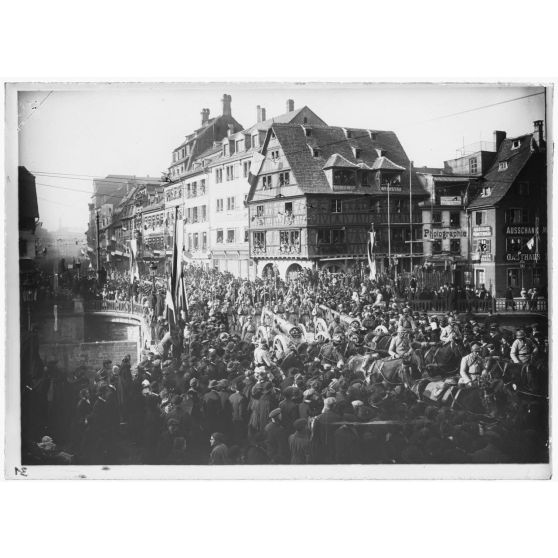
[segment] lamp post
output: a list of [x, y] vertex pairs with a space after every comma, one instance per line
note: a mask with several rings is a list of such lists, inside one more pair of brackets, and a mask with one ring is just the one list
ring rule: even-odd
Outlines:
[[77, 275], [78, 281], [80, 278], [80, 273], [81, 263], [79, 259], [78, 259], [75, 264], [75, 267], [77, 271]]
[[27, 305], [27, 315], [28, 319], [27, 328], [29, 332], [31, 329], [31, 304], [36, 301], [37, 294], [37, 290], [35, 286], [31, 280], [27, 279], [23, 285], [22, 294], [23, 300]]

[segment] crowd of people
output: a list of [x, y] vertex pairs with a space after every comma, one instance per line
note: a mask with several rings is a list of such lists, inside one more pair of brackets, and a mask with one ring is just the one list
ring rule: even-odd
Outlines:
[[[132, 300], [144, 305], [153, 321], [152, 339], [136, 366], [129, 355], [117, 364], [106, 360], [94, 374], [83, 367], [71, 372], [60, 370], [56, 362], [44, 363], [45, 418], [33, 434], [42, 441], [25, 445], [30, 462], [61, 461], [72, 455], [76, 463], [209, 464], [456, 463], [535, 462], [547, 459], [547, 402], [541, 389], [546, 381], [538, 366], [535, 381], [522, 384], [523, 375], [513, 379], [525, 396], [515, 393], [495, 413], [487, 406], [481, 413], [419, 396], [403, 382], [386, 381], [380, 367], [379, 381], [373, 381], [363, 368], [354, 364], [362, 359], [402, 361], [407, 367], [411, 353], [437, 352], [441, 346], [455, 347], [459, 354], [457, 368], [444, 372], [457, 378], [460, 389], [477, 389], [487, 397], [487, 360], [520, 365], [548, 362], [548, 338], [540, 323], [513, 331], [489, 317], [482, 321], [450, 311], [441, 315], [415, 311], [387, 278], [372, 281], [356, 274], [337, 274], [307, 270], [285, 282], [275, 274], [251, 282], [226, 273], [189, 266], [185, 269], [187, 305], [170, 319], [161, 293], [149, 288], [149, 281], [129, 285], [124, 275], [108, 278], [100, 296]], [[302, 327], [308, 338], [289, 340], [276, 346], [273, 342], [278, 331], [262, 319], [262, 311]], [[431, 381], [432, 371], [425, 368], [413, 371], [416, 380]], [[379, 339], [388, 339], [382, 351]]]

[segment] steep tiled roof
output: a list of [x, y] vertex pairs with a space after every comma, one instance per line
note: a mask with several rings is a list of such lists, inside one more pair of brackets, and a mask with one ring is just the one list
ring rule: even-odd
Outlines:
[[390, 170], [403, 171], [406, 169], [401, 166], [396, 164], [387, 157], [385, 156], [379, 156], [374, 162], [372, 169], [375, 170]]
[[339, 153], [335, 153], [330, 156], [328, 160], [322, 169], [334, 168], [332, 167], [341, 168], [349, 168], [353, 169], [358, 168], [358, 165], [353, 163], [349, 161], [344, 157], [338, 154]]
[[[368, 130], [360, 129], [351, 129], [353, 137], [347, 138], [343, 128], [327, 126], [312, 126], [311, 137], [307, 136], [303, 126], [296, 124], [273, 124], [272, 129], [281, 145], [298, 185], [307, 193], [332, 193], [323, 168], [334, 154], [356, 166], [363, 163], [371, 169], [379, 156], [377, 149], [381, 149], [402, 174], [402, 193], [409, 192], [409, 160], [395, 133], [390, 131], [374, 131], [374, 140]], [[427, 195], [413, 171], [412, 178], [412, 187], [416, 195]], [[384, 194], [375, 183], [365, 191], [370, 194]], [[312, 148], [319, 148], [318, 156], [313, 156]], [[354, 148], [358, 149], [359, 159], [356, 158]]]
[[[525, 165], [537, 150], [536, 144], [532, 134], [528, 134], [515, 138], [510, 138], [503, 141], [498, 151], [496, 159], [493, 164], [484, 177], [483, 187], [490, 188], [490, 195], [483, 197], [478, 197], [469, 204], [469, 209], [474, 209], [484, 207], [491, 207], [499, 203], [507, 193]], [[507, 168], [500, 171], [498, 166], [502, 162], [507, 162]], [[513, 141], [520, 141], [519, 148], [513, 149]]]
[[[322, 120], [306, 106], [301, 107], [301, 108], [275, 116], [266, 120], [255, 124], [243, 132], [249, 134], [257, 130], [266, 130], [275, 124], [287, 124], [292, 122], [301, 112], [306, 111], [310, 112], [316, 120], [318, 122], [325, 126], [327, 124]], [[317, 124], [313, 123], [309, 126], [316, 126]]]

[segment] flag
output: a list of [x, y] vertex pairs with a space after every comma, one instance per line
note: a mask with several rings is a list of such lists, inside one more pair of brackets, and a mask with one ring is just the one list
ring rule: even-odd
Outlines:
[[139, 272], [137, 260], [137, 239], [133, 239], [129, 241], [130, 245], [130, 281], [133, 282], [136, 277], [139, 281]]
[[175, 219], [173, 251], [170, 284], [170, 291], [173, 303], [173, 308], [176, 307], [177, 294], [179, 279], [181, 275], [182, 267], [183, 226], [183, 222], [182, 219], [178, 219], [177, 210]]
[[252, 186], [256, 183], [257, 177], [259, 173], [263, 163], [265, 159], [265, 156], [258, 152], [255, 152], [252, 156], [248, 179], [248, 183]]
[[527, 248], [530, 250], [532, 250], [535, 244], [535, 236], [533, 236], [526, 244]]
[[368, 248], [367, 250], [368, 260], [370, 271], [370, 280], [376, 280], [376, 263], [374, 253], [375, 235], [377, 234], [373, 231], [370, 231], [369, 234]]

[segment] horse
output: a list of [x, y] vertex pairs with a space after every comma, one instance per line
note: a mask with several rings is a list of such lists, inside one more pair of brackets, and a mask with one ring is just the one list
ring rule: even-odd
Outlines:
[[385, 387], [391, 387], [402, 386], [406, 389], [411, 389], [413, 384], [413, 377], [422, 372], [423, 366], [423, 358], [419, 350], [412, 350], [408, 357], [404, 358], [390, 359], [392, 358], [384, 359], [374, 360], [366, 374], [366, 379], [369, 384], [379, 383], [383, 383]]
[[372, 339], [368, 341], [368, 346], [372, 351], [380, 353], [380, 355], [387, 356], [389, 353], [389, 348], [392, 338], [391, 334], [376, 334]]
[[430, 376], [444, 375], [448, 375], [459, 369], [462, 356], [463, 356], [460, 347], [455, 343], [454, 342], [441, 345], [435, 345], [428, 349], [424, 355], [425, 366], [428, 371]]

